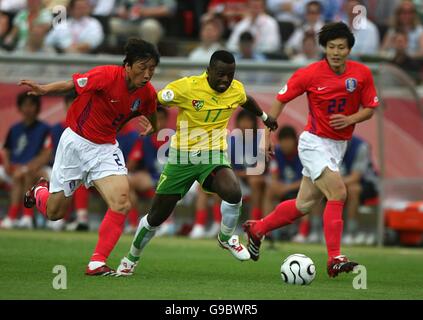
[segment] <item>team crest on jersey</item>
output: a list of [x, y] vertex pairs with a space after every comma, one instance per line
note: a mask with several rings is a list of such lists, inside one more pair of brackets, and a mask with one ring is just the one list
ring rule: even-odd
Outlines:
[[355, 91], [357, 88], [358, 81], [354, 78], [351, 78], [347, 79], [345, 83], [346, 83], [346, 90], [351, 93]]
[[138, 109], [141, 104], [141, 100], [139, 98], [137, 99], [133, 102], [133, 103], [131, 107], [131, 111], [134, 112]]
[[192, 100], [192, 106], [196, 109], [194, 110], [199, 111], [204, 105], [204, 100]]

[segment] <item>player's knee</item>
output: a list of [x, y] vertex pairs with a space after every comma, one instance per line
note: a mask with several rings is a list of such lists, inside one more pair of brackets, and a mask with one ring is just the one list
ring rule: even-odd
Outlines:
[[304, 201], [297, 199], [296, 202], [296, 206], [297, 210], [298, 210], [305, 215], [310, 213], [311, 212], [313, 207], [317, 204], [317, 202], [316, 200], [312, 200]]
[[125, 194], [126, 195], [122, 195], [112, 200], [110, 206], [111, 210], [121, 213], [126, 214], [128, 213], [132, 206], [129, 197], [129, 195]]

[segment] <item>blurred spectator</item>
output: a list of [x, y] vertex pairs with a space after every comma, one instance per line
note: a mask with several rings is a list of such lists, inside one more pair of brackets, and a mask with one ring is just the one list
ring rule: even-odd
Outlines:
[[374, 23], [369, 20], [362, 10], [357, 10], [357, 6], [363, 6], [362, 0], [345, 0], [345, 13], [346, 11], [348, 21], [345, 22], [349, 25], [355, 37], [355, 42], [354, 46], [351, 51], [351, 55], [359, 58], [360, 56], [365, 55], [376, 55], [379, 53], [380, 41], [380, 37], [378, 29]]
[[165, 29], [163, 25], [166, 21], [166, 19], [173, 17], [176, 10], [176, 0], [121, 0], [118, 6], [117, 13], [117, 17], [111, 20], [111, 32], [119, 38], [123, 37], [122, 41], [125, 42], [127, 37], [133, 35], [141, 37], [142, 39], [157, 45], [165, 33]]
[[296, 198], [300, 185], [302, 177], [302, 165], [298, 155], [297, 147], [298, 143], [298, 136], [296, 130], [290, 126], [283, 126], [278, 133], [278, 143], [275, 148], [275, 155], [270, 164], [271, 180], [266, 189], [263, 208], [265, 214], [270, 213], [274, 207], [274, 201], [281, 202], [279, 201]]
[[233, 29], [235, 25], [245, 17], [248, 13], [248, 0], [211, 0], [208, 7], [207, 15], [219, 15], [223, 17], [225, 22], [225, 27], [229, 34], [224, 33], [223, 35], [224, 37], [228, 36]]
[[110, 33], [110, 19], [111, 17], [114, 13], [116, 5], [117, 0], [90, 0], [90, 4], [92, 5], [92, 16], [97, 19], [101, 23], [105, 37], [107, 40]]
[[27, 0], [27, 7], [17, 13], [13, 20], [13, 27], [4, 40], [4, 45], [21, 50], [26, 46], [30, 33], [34, 27], [38, 27], [36, 33], [41, 36], [44, 37], [50, 28], [52, 21], [52, 16], [50, 11], [43, 8], [42, 0]]
[[9, 24], [9, 16], [6, 14], [0, 11], [0, 49], [7, 49], [7, 45], [3, 43], [10, 29]]
[[363, 140], [354, 135], [348, 143], [348, 146], [341, 167], [341, 172], [345, 184], [347, 188], [347, 198], [345, 207], [348, 216], [347, 221], [346, 232], [344, 238], [344, 244], [353, 244], [357, 242], [359, 228], [358, 219], [358, 207], [367, 200], [376, 198], [378, 196], [377, 185], [377, 175], [372, 163], [369, 145]]
[[23, 206], [22, 201], [24, 194], [36, 181], [40, 177], [46, 175], [45, 168], [51, 157], [51, 142], [50, 129], [48, 125], [37, 119], [41, 108], [41, 98], [38, 96], [30, 96], [23, 92], [17, 96], [17, 105], [23, 121], [18, 122], [9, 129], [3, 150], [4, 171], [11, 177], [10, 206], [6, 217], [1, 224], [1, 228], [9, 228], [18, 227], [32, 229], [34, 209], [23, 208], [23, 215], [19, 222], [17, 218]]
[[250, 199], [250, 203], [251, 211], [250, 215], [251, 219], [256, 220], [261, 219], [263, 214], [262, 205], [265, 187], [265, 180], [264, 175], [250, 175], [246, 172], [248, 167], [254, 167], [258, 166], [257, 159], [259, 142], [261, 138], [258, 126], [257, 117], [252, 113], [242, 109], [236, 116], [236, 128], [240, 130], [235, 129], [230, 137], [230, 155], [232, 167], [240, 182], [243, 199]]
[[307, 32], [304, 36], [302, 40], [302, 44], [301, 51], [297, 54], [292, 57], [290, 61], [300, 64], [308, 64], [315, 61], [322, 59], [322, 53], [316, 39], [315, 33], [311, 32]]
[[304, 7], [309, 0], [267, 0], [267, 6], [268, 10], [272, 13], [272, 15], [276, 17], [277, 21], [281, 22], [290, 23], [295, 27], [300, 25], [302, 19]]
[[222, 38], [223, 27], [219, 19], [215, 18], [210, 18], [205, 16], [206, 19], [202, 22], [200, 33], [201, 43], [198, 47], [193, 50], [189, 55], [189, 59], [195, 61], [200, 61], [209, 62], [211, 56], [215, 51], [223, 49], [224, 47], [221, 42]]
[[249, 31], [245, 31], [240, 35], [239, 42], [239, 52], [235, 53], [235, 56], [234, 54], [236, 60], [248, 60], [261, 61], [261, 62], [266, 60], [266, 57], [261, 53], [256, 52], [254, 47], [255, 41], [254, 42], [254, 37]]
[[367, 13], [368, 19], [374, 22], [377, 26], [379, 30], [380, 34], [382, 40], [390, 24], [396, 8], [402, 0], [363, 0], [363, 3], [367, 9]]
[[[197, 185], [197, 195], [195, 211], [195, 219], [193, 227], [189, 235], [190, 239], [213, 238], [217, 236], [220, 230], [221, 216], [220, 205], [221, 207], [221, 199], [215, 194], [209, 194], [204, 191], [198, 183]], [[209, 203], [211, 200], [213, 203], [212, 209], [213, 213], [213, 222], [208, 231], [206, 229], [208, 219], [208, 215]]]
[[69, 6], [69, 13], [70, 17], [64, 22], [62, 22], [53, 28], [48, 34], [45, 42], [46, 46], [55, 48], [61, 52], [70, 53], [90, 53], [95, 51], [102, 43], [104, 39], [104, 35], [102, 27], [98, 20], [90, 16], [91, 8], [88, 0], [71, 0]]
[[25, 8], [27, 4], [27, 0], [1, 0], [0, 3], [0, 11], [12, 15]]
[[408, 34], [402, 31], [396, 31], [394, 38], [394, 46], [395, 54], [391, 62], [396, 65], [402, 69], [418, 84], [419, 84], [421, 80], [420, 77], [421, 63], [409, 56], [407, 51], [408, 45]]
[[253, 34], [255, 41], [254, 49], [258, 52], [263, 53], [270, 53], [278, 51], [281, 46], [281, 39], [278, 24], [276, 20], [265, 12], [265, 0], [248, 0], [248, 15], [242, 20], [235, 25], [227, 43], [227, 48], [233, 52], [238, 52], [238, 47], [240, 35], [245, 31], [249, 31]]
[[414, 58], [423, 58], [423, 28], [417, 14], [416, 8], [413, 2], [409, 0], [403, 0], [397, 8], [396, 8], [392, 26], [388, 31], [383, 41], [382, 50], [389, 55], [393, 57], [395, 33], [398, 30], [402, 31], [408, 34], [408, 43], [407, 54]]
[[292, 35], [289, 39], [285, 46], [285, 50], [289, 57], [290, 56], [300, 53], [303, 48], [303, 40], [306, 33], [313, 34], [316, 36], [316, 43], [317, 41], [317, 35], [320, 30], [323, 26], [324, 22], [322, 19], [322, 4], [318, 1], [311, 1], [306, 4], [305, 23], [295, 29], [294, 33]]

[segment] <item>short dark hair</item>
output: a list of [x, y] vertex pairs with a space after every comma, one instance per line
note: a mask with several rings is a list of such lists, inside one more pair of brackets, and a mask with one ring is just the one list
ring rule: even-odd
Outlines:
[[239, 42], [243, 43], [246, 42], [254, 42], [254, 37], [251, 32], [247, 31], [246, 31], [242, 33], [241, 34], [239, 40]]
[[312, 1], [311, 1], [306, 4], [307, 9], [312, 6], [317, 6], [319, 9], [320, 14], [323, 10], [323, 9], [322, 5], [320, 1], [314, 1], [316, 0]]
[[35, 105], [37, 109], [37, 113], [40, 111], [41, 107], [41, 98], [40, 96], [30, 95], [27, 94], [27, 91], [18, 94], [16, 102], [19, 110], [21, 108], [25, 102], [25, 101], [29, 100], [31, 103]]
[[250, 128], [256, 130], [258, 127], [257, 117], [251, 112], [247, 110], [242, 109], [237, 115], [236, 117], [236, 121], [237, 125], [242, 119], [249, 119], [253, 124], [253, 128]]
[[212, 54], [209, 65], [212, 66], [213, 66], [219, 61], [227, 64], [231, 64], [235, 63], [235, 59], [233, 54], [228, 51], [224, 50], [220, 50], [216, 51]]
[[322, 47], [326, 47], [327, 43], [330, 41], [341, 38], [345, 38], [348, 42], [348, 46], [351, 50], [355, 43], [355, 38], [353, 34], [349, 28], [345, 23], [341, 22], [333, 22], [325, 25], [320, 30], [318, 35], [319, 39], [319, 43]]
[[124, 49], [125, 54], [125, 58], [123, 61], [123, 65], [127, 64], [131, 66], [138, 60], [150, 59], [154, 59], [156, 63], [156, 67], [160, 61], [160, 56], [154, 45], [148, 42], [138, 38], [130, 38], [127, 42]]
[[279, 141], [285, 139], [293, 139], [297, 141], [298, 139], [297, 132], [294, 127], [287, 125], [282, 127], [281, 128], [278, 133], [278, 139]]

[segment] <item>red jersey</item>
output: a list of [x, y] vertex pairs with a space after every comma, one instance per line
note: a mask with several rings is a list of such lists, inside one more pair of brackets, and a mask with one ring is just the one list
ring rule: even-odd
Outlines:
[[366, 66], [360, 63], [352, 61], [347, 61], [345, 72], [340, 75], [336, 74], [330, 67], [326, 59], [325, 59], [296, 71], [288, 81], [287, 85], [278, 93], [277, 98], [281, 103], [286, 103], [301, 95], [306, 92], [308, 101], [309, 109], [308, 122], [304, 130], [321, 137], [337, 140], [350, 140], [355, 126], [349, 126], [340, 130], [333, 129], [329, 124], [331, 115], [336, 114], [350, 115], [358, 112], [360, 106], [367, 108], [374, 108], [378, 106], [378, 99], [372, 75], [370, 69]]
[[75, 88], [78, 95], [67, 112], [66, 125], [79, 135], [90, 141], [98, 144], [115, 143], [117, 131], [121, 124], [136, 113], [147, 116], [155, 112], [157, 105], [156, 91], [149, 81], [144, 87], [129, 92], [125, 78], [126, 74], [124, 67], [111, 65], [96, 67], [86, 73], [82, 74], [77, 73], [72, 76]]

